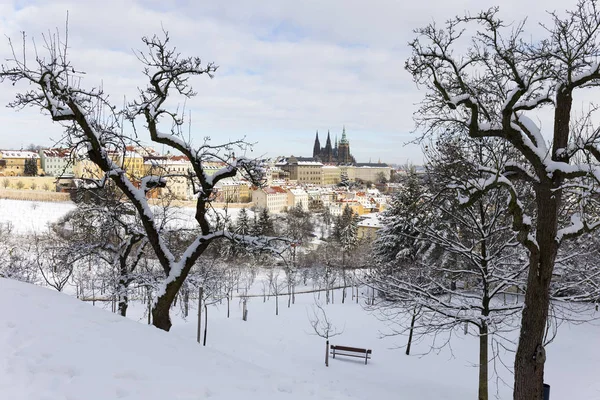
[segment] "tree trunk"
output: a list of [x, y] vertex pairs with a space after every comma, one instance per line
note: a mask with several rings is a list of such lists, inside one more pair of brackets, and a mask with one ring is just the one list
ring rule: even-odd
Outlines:
[[128, 271], [127, 269], [126, 260], [121, 259], [119, 267], [120, 271], [118, 286], [118, 297], [119, 295], [118, 309], [121, 316], [126, 317], [126, 314], [128, 306]]
[[230, 318], [230, 298], [228, 293], [227, 296], [227, 318]]
[[153, 324], [158, 328], [167, 331], [169, 331], [172, 325], [170, 318], [170, 310], [175, 298], [187, 276], [193, 264], [192, 262], [188, 265], [185, 265], [179, 276], [169, 283], [166, 287], [163, 294], [157, 298], [152, 310]]
[[128, 298], [127, 294], [123, 294], [125, 295], [122, 295], [118, 305], [119, 312], [121, 316], [126, 317], [126, 314], [128, 306]]
[[206, 346], [207, 334], [207, 308], [206, 303], [204, 304], [205, 318], [204, 336], [203, 341], [203, 346]]
[[479, 337], [479, 342], [480, 346], [479, 353], [479, 381], [478, 400], [488, 400], [488, 328], [486, 322], [482, 320], [482, 325], [480, 326]]
[[558, 246], [556, 239], [558, 219], [558, 204], [560, 200], [560, 194], [551, 190], [550, 185], [547, 184], [537, 190], [538, 221], [536, 229], [539, 252], [530, 253], [530, 263], [518, 346], [515, 358], [515, 373], [514, 400], [522, 400], [541, 399], [543, 395], [544, 364], [546, 357], [543, 344], [549, 308], [549, 288]]
[[150, 287], [147, 287], [147, 296], [148, 314], [148, 318], [147, 322], [149, 326], [151, 324], [152, 308], [152, 298], [150, 292]]
[[276, 316], [278, 316], [278, 296], [279, 295], [275, 294], [276, 310]]
[[417, 307], [415, 306], [413, 311], [413, 315], [411, 319], [411, 323], [410, 328], [408, 341], [406, 351], [406, 355], [410, 355], [410, 352], [412, 343], [414, 327], [416, 319], [417, 313]]
[[201, 339], [201, 328], [202, 308], [203, 287], [200, 287], [199, 290], [198, 311], [198, 316], [197, 337], [197, 342], [200, 343]]

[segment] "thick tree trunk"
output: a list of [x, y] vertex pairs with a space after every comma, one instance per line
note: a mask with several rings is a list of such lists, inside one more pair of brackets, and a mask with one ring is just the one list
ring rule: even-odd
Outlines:
[[125, 295], [122, 295], [118, 305], [119, 314], [124, 317], [126, 317], [126, 314], [128, 306], [128, 298], [127, 294], [123, 294]]
[[556, 241], [558, 204], [560, 200], [560, 194], [551, 190], [548, 185], [538, 189], [537, 194], [538, 217], [537, 226], [537, 239], [539, 247], [539, 253], [530, 253], [530, 263], [519, 340], [515, 360], [515, 375], [514, 400], [533, 400], [541, 399], [543, 394], [544, 362], [546, 358], [543, 344], [549, 306], [549, 288], [558, 246]]
[[479, 331], [479, 340], [480, 344], [479, 355], [479, 381], [478, 400], [488, 400], [488, 328], [486, 323], [483, 321]]

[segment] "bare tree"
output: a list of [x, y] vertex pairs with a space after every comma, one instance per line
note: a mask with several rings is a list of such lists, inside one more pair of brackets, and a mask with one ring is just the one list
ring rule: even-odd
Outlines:
[[329, 338], [343, 334], [344, 329], [339, 330], [328, 317], [323, 305], [315, 299], [315, 304], [311, 306], [312, 314], [308, 318], [315, 335], [320, 337], [326, 339], [325, 354], [325, 365], [328, 366], [329, 354]]
[[[449, 20], [443, 27], [432, 24], [416, 31], [418, 36], [411, 44], [412, 56], [405, 65], [416, 82], [428, 92], [415, 118], [426, 134], [438, 134], [466, 129], [472, 138], [495, 138], [508, 144], [518, 155], [517, 161], [505, 166], [500, 170], [487, 170], [489, 176], [465, 186], [462, 195], [467, 203], [472, 203], [491, 189], [502, 187], [510, 194], [509, 212], [519, 241], [527, 249], [529, 269], [518, 348], [516, 353], [514, 396], [516, 400], [541, 399], [546, 356], [544, 342], [550, 302], [550, 288], [558, 249], [563, 241], [600, 226], [587, 212], [598, 188], [600, 151], [600, 131], [589, 124], [576, 125], [572, 118], [573, 98], [580, 89], [597, 87], [600, 83], [600, 16], [596, 0], [580, 0], [574, 10], [562, 17], [550, 12], [550, 23], [542, 26], [548, 35], [543, 40], [532, 43], [525, 31], [525, 23], [507, 24], [498, 18], [498, 8]], [[544, 106], [550, 108], [554, 115], [548, 144], [535, 117]], [[534, 206], [530, 214], [523, 207], [515, 183], [524, 182], [533, 190]], [[558, 213], [565, 202], [576, 204], [567, 215]], [[473, 31], [471, 38], [471, 44], [465, 51], [465, 35]]]
[[[183, 133], [184, 119], [181, 109], [171, 107], [177, 97], [185, 99], [196, 96], [189, 79], [199, 75], [213, 76], [218, 67], [212, 63], [203, 64], [199, 57], [184, 57], [171, 46], [169, 36], [165, 31], [162, 36], [143, 37], [142, 41], [148, 50], [136, 53], [149, 84], [139, 90], [139, 97], [120, 110], [112, 104], [107, 94], [100, 88], [85, 89], [82, 84], [83, 74], [75, 69], [68, 59], [68, 36], [57, 34], [43, 37], [45, 57], [36, 52], [34, 60], [29, 62], [25, 39], [23, 39], [23, 54], [17, 55], [16, 47], [9, 41], [14, 56], [0, 70], [0, 82], [29, 84], [27, 91], [19, 94], [10, 106], [16, 108], [32, 106], [40, 109], [65, 127], [65, 145], [77, 154], [85, 150], [86, 156], [104, 173], [103, 177], [95, 182], [101, 188], [109, 179], [121, 190], [138, 214], [148, 242], [163, 270], [164, 278], [157, 290], [152, 308], [153, 324], [161, 329], [169, 330], [171, 326], [169, 311], [178, 292], [195, 262], [215, 239], [235, 236], [225, 228], [217, 229], [208, 216], [214, 187], [221, 180], [241, 173], [256, 184], [261, 184], [264, 171], [257, 162], [235, 154], [234, 149], [243, 152], [250, 146], [244, 139], [213, 146], [207, 136], [199, 146], [194, 146], [191, 139]], [[146, 197], [148, 192], [158, 187], [165, 187], [170, 176], [157, 176], [131, 177], [112, 155], [126, 152], [126, 144], [135, 142], [135, 138], [123, 136], [123, 119], [132, 123], [137, 137], [141, 135], [140, 119], [150, 140], [178, 151], [189, 159], [192, 169], [186, 176], [197, 198], [195, 216], [199, 233], [184, 251], [176, 255], [167, 243]], [[206, 175], [204, 165], [207, 160], [219, 160], [227, 165], [211, 176]]]
[[62, 291], [69, 281], [74, 271], [74, 264], [81, 258], [80, 254], [72, 252], [70, 248], [65, 243], [50, 232], [48, 233], [34, 236], [32, 257], [34, 262], [37, 266], [40, 273], [46, 284], [60, 292]]

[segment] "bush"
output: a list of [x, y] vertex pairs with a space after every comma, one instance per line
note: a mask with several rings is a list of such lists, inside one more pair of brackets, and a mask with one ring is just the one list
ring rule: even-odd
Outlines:
[[10, 180], [7, 178], [5, 178], [2, 182], [2, 184], [4, 188], [8, 188], [10, 185]]
[[17, 189], [23, 189], [25, 185], [23, 181], [19, 180], [20, 181], [17, 181], [16, 185]]

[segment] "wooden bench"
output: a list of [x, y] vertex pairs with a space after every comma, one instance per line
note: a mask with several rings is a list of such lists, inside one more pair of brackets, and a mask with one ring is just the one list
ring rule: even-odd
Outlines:
[[365, 365], [367, 364], [367, 360], [371, 358], [372, 350], [370, 349], [357, 348], [353, 347], [342, 346], [330, 345], [331, 351], [333, 359], [337, 355], [362, 358], [365, 360]]

